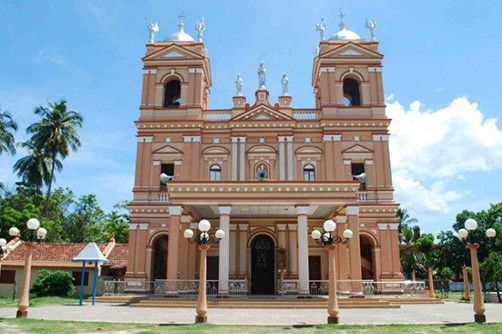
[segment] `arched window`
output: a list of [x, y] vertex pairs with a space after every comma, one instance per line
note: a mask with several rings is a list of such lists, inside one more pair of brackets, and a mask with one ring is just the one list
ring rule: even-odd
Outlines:
[[167, 108], [178, 108], [180, 104], [181, 85], [179, 80], [171, 80], [165, 85], [164, 100], [164, 107]]
[[269, 176], [268, 167], [265, 163], [261, 163], [257, 165], [256, 170], [256, 179], [259, 180], [263, 180], [268, 179]]
[[306, 164], [303, 168], [304, 177], [303, 177], [305, 181], [314, 181], [315, 179], [315, 167], [311, 164]]
[[221, 180], [221, 166], [217, 164], [214, 164], [210, 166], [209, 173], [209, 180], [210, 180], [214, 181]]
[[343, 97], [344, 105], [348, 107], [355, 106], [360, 106], [361, 104], [360, 92], [359, 87], [359, 82], [354, 79], [350, 78], [346, 78], [343, 82]]

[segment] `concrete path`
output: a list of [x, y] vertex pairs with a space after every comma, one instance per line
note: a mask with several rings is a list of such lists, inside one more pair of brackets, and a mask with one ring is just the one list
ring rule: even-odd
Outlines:
[[[193, 323], [196, 310], [189, 308], [149, 308], [131, 307], [114, 304], [97, 304], [96, 306], [58, 305], [34, 307], [29, 310], [29, 317], [35, 319], [119, 322], [155, 323]], [[389, 309], [342, 309], [340, 313], [341, 322], [347, 324], [393, 324], [464, 323], [473, 321], [473, 312], [471, 304], [448, 302], [444, 304], [420, 305], [403, 305], [399, 308]], [[282, 325], [307, 324], [321, 324], [326, 322], [326, 309], [220, 309], [210, 308], [208, 312], [209, 323], [222, 324], [259, 324]], [[502, 304], [486, 304], [486, 314], [488, 322], [502, 322]], [[16, 312], [16, 308], [0, 308], [0, 318], [13, 318]]]

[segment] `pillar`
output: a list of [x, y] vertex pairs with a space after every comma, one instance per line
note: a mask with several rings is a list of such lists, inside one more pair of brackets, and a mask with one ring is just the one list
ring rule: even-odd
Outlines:
[[[337, 251], [338, 255], [337, 260], [338, 260], [337, 273], [337, 280], [347, 280], [349, 277], [350, 269], [349, 248], [349, 244], [337, 244]], [[337, 231], [340, 235], [347, 227], [347, 216], [335, 216], [335, 220], [337, 224]]]
[[239, 224], [238, 229], [239, 227], [239, 276], [240, 278], [244, 278], [248, 276], [247, 273], [247, 251], [248, 229], [248, 224]]
[[149, 245], [146, 249], [146, 258], [145, 269], [146, 279], [147, 281], [151, 281], [153, 280], [152, 277], [151, 267], [152, 263], [152, 247], [150, 246]]
[[284, 138], [286, 138], [287, 146], [287, 180], [293, 180], [295, 179], [294, 170], [294, 163], [295, 161], [293, 151], [293, 136], [288, 136]]
[[358, 214], [359, 208], [356, 206], [349, 206], [346, 208], [347, 220], [347, 227], [352, 230], [354, 237], [350, 240], [349, 245], [350, 269], [350, 280], [361, 280], [362, 277], [361, 272], [360, 244]]
[[296, 278], [298, 274], [298, 258], [297, 235], [297, 225], [295, 224], [290, 224], [288, 225], [289, 235], [289, 249], [288, 253], [289, 257], [288, 259], [289, 265], [289, 277], [290, 279], [294, 277]]
[[308, 251], [308, 225], [307, 214], [309, 207], [307, 206], [297, 206], [296, 208], [297, 210], [298, 234], [298, 259], [299, 281], [299, 289], [300, 295], [309, 295], [309, 274]]
[[238, 162], [238, 147], [237, 149], [238, 142], [238, 138], [240, 137], [231, 137], [232, 144], [231, 151], [231, 180], [237, 180], [237, 176], [238, 168], [237, 170]]
[[236, 250], [237, 242], [237, 226], [236, 224], [232, 224], [230, 225], [229, 246], [230, 250], [229, 257], [229, 276], [235, 277], [237, 275], [238, 271], [236, 267], [237, 249]]
[[180, 223], [181, 219], [182, 207], [180, 206], [169, 206], [170, 219], [169, 220], [169, 230], [167, 262], [167, 278], [168, 282], [167, 287], [167, 293], [170, 294], [176, 293], [176, 283], [178, 271], [178, 260], [179, 238]]
[[280, 136], [279, 138], [278, 136], [279, 148], [279, 180], [285, 180], [285, 138], [287, 137]]
[[246, 166], [245, 161], [245, 153], [246, 141], [246, 137], [239, 137], [239, 144], [240, 148], [239, 159], [240, 159], [239, 166], [240, 171], [239, 172], [239, 180], [244, 180], [246, 179], [245, 166]]
[[225, 233], [225, 237], [220, 240], [219, 247], [219, 276], [218, 293], [221, 295], [228, 295], [229, 263], [230, 238], [229, 227], [231, 207], [227, 206], [219, 206], [220, 220], [219, 228]]
[[323, 137], [325, 156], [324, 154], [325, 170], [325, 179], [329, 181], [331, 180], [335, 180], [335, 171], [336, 165], [335, 167], [334, 157], [333, 136], [331, 135], [324, 135]]

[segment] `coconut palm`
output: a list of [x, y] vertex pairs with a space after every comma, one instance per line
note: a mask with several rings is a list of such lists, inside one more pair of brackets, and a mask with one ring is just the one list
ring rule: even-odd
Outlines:
[[11, 114], [7, 111], [0, 110], [0, 155], [5, 152], [7, 152], [14, 156], [16, 151], [15, 148], [13, 132], [17, 131], [18, 127], [16, 123], [13, 119]]
[[[413, 217], [411, 217], [406, 209], [398, 208], [396, 215], [399, 220], [399, 228], [398, 226], [399, 234], [399, 239], [401, 243], [408, 243], [414, 238], [416, 239], [414, 235], [413, 231], [410, 226], [413, 224], [419, 223], [417, 219]], [[408, 239], [408, 242], [405, 242], [405, 239]]]
[[32, 135], [29, 142], [50, 160], [48, 179], [43, 181], [47, 184], [47, 191], [44, 212], [44, 217], [47, 213], [49, 200], [56, 169], [61, 170], [62, 166], [60, 161], [58, 165], [59, 158], [64, 159], [70, 154], [70, 151], [77, 151], [81, 144], [80, 139], [77, 129], [81, 127], [83, 122], [83, 117], [76, 111], [67, 109], [67, 102], [62, 100], [53, 104], [49, 102], [47, 107], [41, 106], [35, 109], [35, 114], [41, 116], [41, 120], [31, 125], [27, 128], [27, 132]]
[[33, 185], [39, 189], [45, 184], [49, 183], [50, 176], [50, 172], [54, 163], [55, 169], [60, 170], [62, 166], [61, 162], [57, 159], [52, 161], [39, 149], [29, 142], [21, 143], [20, 145], [28, 150], [28, 154], [17, 161], [14, 165], [14, 170], [19, 177], [25, 182]]

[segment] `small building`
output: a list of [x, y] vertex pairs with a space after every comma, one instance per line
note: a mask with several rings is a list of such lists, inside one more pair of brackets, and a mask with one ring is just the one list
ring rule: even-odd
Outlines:
[[[33, 285], [42, 269], [53, 270], [64, 270], [70, 272], [74, 279], [74, 284], [78, 294], [80, 291], [81, 267], [81, 263], [72, 262], [72, 259], [77, 256], [87, 243], [36, 243], [33, 254], [31, 277], [31, 284]], [[0, 296], [8, 296], [14, 294], [18, 295], [24, 272], [24, 261], [26, 245], [23, 241], [11, 243], [13, 249], [5, 256], [1, 262], [0, 273]], [[121, 280], [125, 274], [127, 261], [127, 254], [128, 248], [127, 244], [117, 244], [113, 238], [107, 243], [98, 245], [100, 250], [109, 261], [99, 265], [99, 276], [101, 280]], [[84, 294], [92, 294], [92, 277], [94, 269], [94, 263], [86, 264], [86, 271], [84, 279]]]

